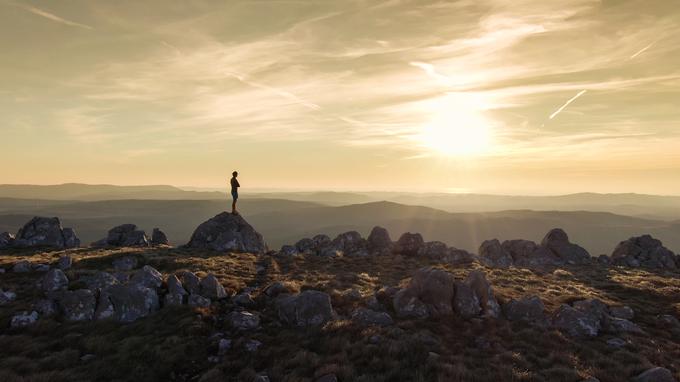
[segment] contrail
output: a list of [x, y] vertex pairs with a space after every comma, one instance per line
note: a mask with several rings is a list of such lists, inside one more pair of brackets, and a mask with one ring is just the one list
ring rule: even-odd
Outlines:
[[586, 93], [587, 90], [583, 90], [570, 99], [563, 105], [552, 114], [550, 115], [549, 119], [551, 119], [551, 120], [561, 112], [569, 105], [581, 96]]
[[635, 58], [649, 49], [657, 42], [653, 42], [651, 43], [634, 54], [629, 58], [629, 60]]
[[15, 4], [15, 5], [20, 7], [29, 12], [51, 20], [60, 23], [71, 26], [83, 28], [92, 30], [94, 28], [88, 25], [83, 24], [64, 19], [58, 16], [38, 8], [29, 5]]

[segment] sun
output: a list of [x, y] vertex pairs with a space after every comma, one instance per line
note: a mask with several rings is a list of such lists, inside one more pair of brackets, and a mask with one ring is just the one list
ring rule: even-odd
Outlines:
[[433, 110], [431, 119], [422, 126], [421, 130], [417, 135], [417, 139], [425, 149], [434, 151], [444, 156], [474, 156], [486, 153], [490, 150], [492, 134], [492, 121], [485, 116], [478, 103], [474, 103], [471, 99], [451, 96], [437, 102], [437, 107]]

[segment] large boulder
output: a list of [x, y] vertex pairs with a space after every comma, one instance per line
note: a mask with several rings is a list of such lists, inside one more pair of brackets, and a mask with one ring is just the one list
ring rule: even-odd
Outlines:
[[497, 239], [485, 240], [480, 246], [479, 251], [479, 260], [486, 266], [494, 268], [509, 268], [513, 263], [513, 258], [503, 247]]
[[460, 316], [466, 319], [472, 318], [478, 316], [482, 310], [479, 299], [471, 287], [467, 284], [461, 281], [456, 281], [455, 286], [455, 296], [453, 302], [454, 311]]
[[99, 304], [97, 311], [98, 318], [112, 318], [118, 321], [125, 322], [131, 322], [146, 316], [159, 309], [159, 299], [155, 290], [141, 285], [115, 285], [101, 292]]
[[59, 249], [78, 247], [80, 243], [72, 229], [67, 229], [66, 234], [62, 227], [59, 218], [55, 217], [51, 218], [45, 217], [34, 217], [20, 229], [14, 241], [14, 246], [19, 247], [47, 247]]
[[331, 247], [337, 250], [342, 251], [343, 254], [352, 255], [367, 255], [367, 241], [361, 237], [361, 235], [356, 231], [350, 231], [338, 235], [331, 243]]
[[152, 233], [151, 244], [154, 245], [168, 245], [169, 241], [166, 234], [158, 228], [154, 228]]
[[593, 337], [597, 336], [601, 328], [601, 323], [592, 315], [565, 304], [564, 304], [553, 314], [552, 323], [554, 327], [561, 330], [574, 337]]
[[676, 382], [676, 380], [668, 369], [660, 367], [655, 367], [645, 371], [634, 378], [633, 377], [633, 382]]
[[120, 283], [118, 279], [114, 276], [107, 272], [100, 271], [92, 275], [87, 275], [80, 278], [80, 281], [84, 282], [88, 289], [95, 291], [101, 290]]
[[500, 315], [501, 309], [495, 297], [490, 283], [488, 282], [484, 273], [478, 270], [473, 270], [468, 275], [465, 281], [466, 284], [471, 288], [478, 299], [481, 307], [483, 316], [490, 318], [498, 318]]
[[201, 280], [199, 284], [200, 288], [200, 295], [212, 299], [220, 299], [228, 297], [228, 296], [224, 288], [216, 277], [211, 274], [209, 274]]
[[370, 251], [375, 252], [388, 252], [392, 249], [393, 243], [388, 231], [384, 227], [376, 226], [372, 228], [367, 240], [368, 242], [368, 247]]
[[424, 315], [422, 307], [424, 306], [426, 311], [425, 316], [435, 316], [449, 315], [453, 313], [453, 300], [455, 293], [455, 280], [452, 274], [443, 270], [426, 267], [417, 270], [411, 279], [407, 287], [397, 292], [393, 300], [393, 305], [398, 316], [405, 317], [415, 317], [420, 318]]
[[401, 235], [401, 236], [395, 244], [393, 248], [393, 252], [403, 255], [410, 256], [414, 256], [418, 255], [419, 251], [423, 247], [424, 243], [423, 237], [418, 233], [412, 233], [408, 232]]
[[61, 313], [67, 321], [83, 321], [92, 320], [94, 316], [96, 305], [96, 298], [94, 293], [88, 289], [80, 289], [78, 290], [61, 292], [55, 296], [57, 304]]
[[200, 294], [200, 278], [192, 272], [188, 271], [181, 271], [180, 275], [184, 288], [191, 294]]
[[431, 259], [442, 260], [446, 259], [450, 253], [450, 249], [445, 243], [438, 241], [431, 241], [429, 242], [425, 242], [419, 250], [418, 255], [421, 256], [431, 258]]
[[187, 246], [191, 248], [209, 249], [217, 251], [226, 251], [256, 253], [260, 254], [267, 251], [267, 247], [261, 234], [256, 231], [242, 216], [224, 212], [199, 225], [199, 226], [194, 232]]
[[154, 268], [148, 265], [145, 265], [134, 274], [130, 280], [130, 284], [143, 286], [143, 287], [155, 289], [160, 287], [163, 283], [163, 279], [161, 273]]
[[562, 264], [562, 260], [549, 250], [529, 240], [517, 239], [519, 240], [507, 240], [502, 243], [502, 247], [512, 258], [514, 265], [518, 267], [523, 267], [533, 269], [542, 269], [556, 266]]
[[571, 264], [588, 264], [591, 258], [590, 254], [583, 248], [570, 242], [568, 236], [564, 230], [556, 228], [549, 231], [543, 239], [541, 243], [541, 246], [547, 249], [561, 259], [564, 263]]
[[506, 318], [511, 321], [520, 321], [532, 323], [544, 323], [546, 319], [544, 311], [545, 309], [544, 305], [538, 296], [531, 296], [527, 297], [524, 297], [518, 300], [511, 300], [503, 305], [503, 312]]
[[308, 238], [304, 238], [300, 240], [294, 245], [294, 246], [296, 250], [296, 253], [306, 254], [308, 255], [315, 254], [317, 249], [316, 247], [316, 243], [312, 239]]
[[62, 290], [67, 288], [69, 281], [65, 273], [62, 270], [54, 268], [56, 269], [52, 269], [46, 273], [42, 280], [42, 289], [47, 293]]
[[136, 224], [124, 224], [115, 227], [108, 231], [106, 239], [101, 241], [105, 243], [105, 245], [117, 247], [149, 246], [149, 240], [144, 231], [142, 230], [138, 230]]
[[676, 269], [678, 266], [675, 254], [667, 248], [663, 246], [662, 242], [649, 235], [642, 235], [644, 236], [633, 237], [618, 244], [611, 256], [612, 262], [617, 265], [622, 265], [632, 267], [662, 268], [671, 269]]
[[323, 292], [312, 290], [306, 290], [299, 294], [295, 295], [286, 295], [279, 297], [276, 301], [276, 306], [278, 311], [279, 319], [288, 325], [300, 327], [315, 326], [323, 325], [333, 318], [333, 311], [330, 296]]
[[4, 249], [12, 247], [14, 245], [15, 237], [14, 235], [7, 232], [3, 232], [1, 233], [0, 234], [0, 249]]

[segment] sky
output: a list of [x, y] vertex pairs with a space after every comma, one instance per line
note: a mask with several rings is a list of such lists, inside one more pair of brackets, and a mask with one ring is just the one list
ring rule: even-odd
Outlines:
[[680, 195], [680, 9], [673, 0], [512, 0], [410, 1], [402, 0], [264, 1], [34, 1], [0, 0], [0, 160], [3, 165], [1, 183], [50, 184], [73, 182], [131, 185], [150, 184], [207, 187], [226, 186], [232, 170], [239, 170], [242, 192], [253, 189], [474, 192], [500, 194], [561, 194], [575, 192], [632, 192]]

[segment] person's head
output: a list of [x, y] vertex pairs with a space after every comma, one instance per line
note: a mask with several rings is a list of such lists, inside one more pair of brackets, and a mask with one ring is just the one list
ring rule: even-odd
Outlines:
[[238, 176], [238, 172], [236, 171], [235, 170], [232, 174], [233, 177], [237, 177]]

